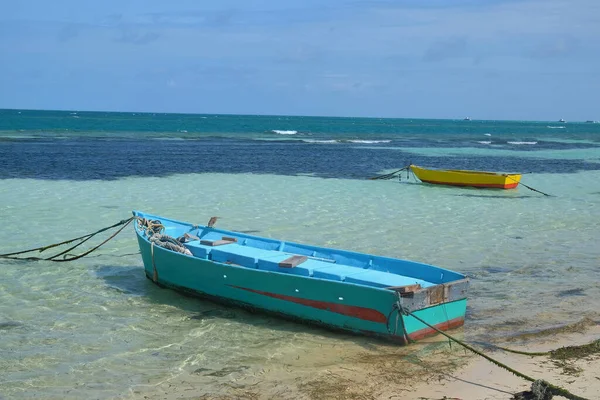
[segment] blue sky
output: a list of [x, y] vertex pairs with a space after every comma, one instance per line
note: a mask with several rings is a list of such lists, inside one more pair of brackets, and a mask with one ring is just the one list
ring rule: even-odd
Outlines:
[[365, 116], [426, 118], [522, 119], [533, 120], [600, 120], [600, 4], [597, 0], [495, 1], [437, 0], [339, 1], [291, 0], [287, 1], [113, 0], [93, 1], [75, 0], [0, 0], [0, 108], [17, 108], [208, 113]]

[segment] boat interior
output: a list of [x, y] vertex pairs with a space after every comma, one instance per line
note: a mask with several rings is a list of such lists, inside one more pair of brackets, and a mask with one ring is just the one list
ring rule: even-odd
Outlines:
[[464, 170], [447, 169], [443, 169], [425, 168], [413, 165], [412, 167], [418, 168], [424, 170], [439, 172], [449, 172], [466, 174], [481, 175], [486, 175], [505, 176], [503, 177], [510, 176], [515, 176], [520, 174], [512, 173], [493, 172], [487, 171]]
[[[410, 287], [414, 289], [424, 288], [465, 278], [461, 274], [430, 265], [398, 259], [282, 241], [213, 228], [188, 224], [159, 217], [138, 214], [139, 216], [160, 220], [165, 228], [165, 234], [175, 238], [187, 235], [184, 245], [195, 258], [226, 264], [272, 272], [298, 275], [306, 277], [350, 283], [394, 290], [404, 287]], [[136, 228], [143, 236], [145, 233]]]

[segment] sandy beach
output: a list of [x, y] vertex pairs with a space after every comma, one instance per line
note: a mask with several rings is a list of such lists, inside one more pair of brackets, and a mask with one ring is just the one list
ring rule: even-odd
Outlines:
[[[439, 384], [426, 383], [418, 386], [412, 395], [398, 398], [432, 399], [450, 398], [469, 399], [511, 399], [515, 392], [530, 390], [531, 384], [507, 371], [495, 366], [481, 357], [476, 356], [469, 359], [465, 366], [447, 374], [438, 374]], [[536, 379], [542, 379], [552, 384], [563, 388], [578, 396], [590, 399], [600, 399], [600, 353], [562, 361], [543, 356], [529, 356], [500, 351], [485, 353], [520, 372]], [[525, 344], [519, 344], [514, 341], [498, 344], [504, 347], [527, 352], [544, 352], [567, 346], [583, 345], [600, 339], [600, 325], [587, 321], [591, 324], [581, 332], [549, 332], [532, 340], [527, 340]]]
[[[389, 355], [373, 354], [367, 349], [363, 355], [337, 363], [328, 363], [328, 357], [335, 349], [325, 349], [321, 352], [307, 355], [313, 363], [320, 364], [319, 373], [314, 375], [314, 369], [303, 368], [299, 356], [297, 360], [276, 359], [257, 374], [245, 376], [234, 368], [220, 372], [232, 378], [217, 391], [207, 392], [202, 384], [202, 373], [181, 375], [157, 385], [134, 390], [127, 398], [134, 399], [308, 399], [348, 399], [493, 400], [513, 399], [514, 394], [531, 389], [531, 383], [454, 344], [450, 346], [447, 341], [438, 336], [406, 347], [397, 348], [389, 347]], [[555, 359], [550, 356], [530, 356], [486, 348], [483, 352], [498, 361], [534, 379], [540, 379], [565, 389], [578, 396], [588, 399], [600, 399], [600, 354], [596, 345], [595, 353], [564, 360]], [[495, 345], [526, 352], [545, 352], [568, 346], [584, 345], [597, 341], [600, 336], [600, 326], [597, 322], [586, 320], [571, 326], [515, 337]], [[452, 333], [458, 338], [462, 335], [459, 330]], [[472, 344], [479, 349], [484, 349], [482, 345]]]

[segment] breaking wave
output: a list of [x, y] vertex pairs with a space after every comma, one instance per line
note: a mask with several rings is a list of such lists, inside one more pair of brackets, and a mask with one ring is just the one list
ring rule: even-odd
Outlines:
[[339, 141], [337, 140], [327, 140], [309, 139], [302, 139], [302, 142], [309, 143], [322, 143], [326, 144], [339, 143]]
[[355, 143], [371, 144], [384, 143], [389, 143], [392, 141], [390, 140], [348, 140], [344, 142]]
[[282, 135], [293, 135], [298, 133], [298, 131], [294, 130], [271, 130], [271, 132]]
[[537, 141], [509, 141], [506, 143], [510, 144], [517, 145], [534, 145], [538, 143]]
[[373, 140], [351, 139], [341, 139], [337, 140], [333, 139], [302, 139], [303, 142], [308, 143], [319, 143], [323, 144], [342, 143], [366, 144], [390, 143], [392, 140]]
[[554, 129], [563, 129], [566, 127], [564, 126], [547, 126], [547, 128]]

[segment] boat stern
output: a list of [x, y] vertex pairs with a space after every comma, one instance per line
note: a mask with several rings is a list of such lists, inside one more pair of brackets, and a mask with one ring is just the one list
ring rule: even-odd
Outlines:
[[460, 327], [464, 324], [467, 302], [467, 294], [469, 286], [468, 278], [462, 279], [421, 289], [402, 291], [397, 291], [398, 303], [397, 307], [402, 314], [403, 332], [395, 332], [397, 335], [403, 333], [409, 340], [416, 341], [436, 334], [438, 330], [444, 331]]

